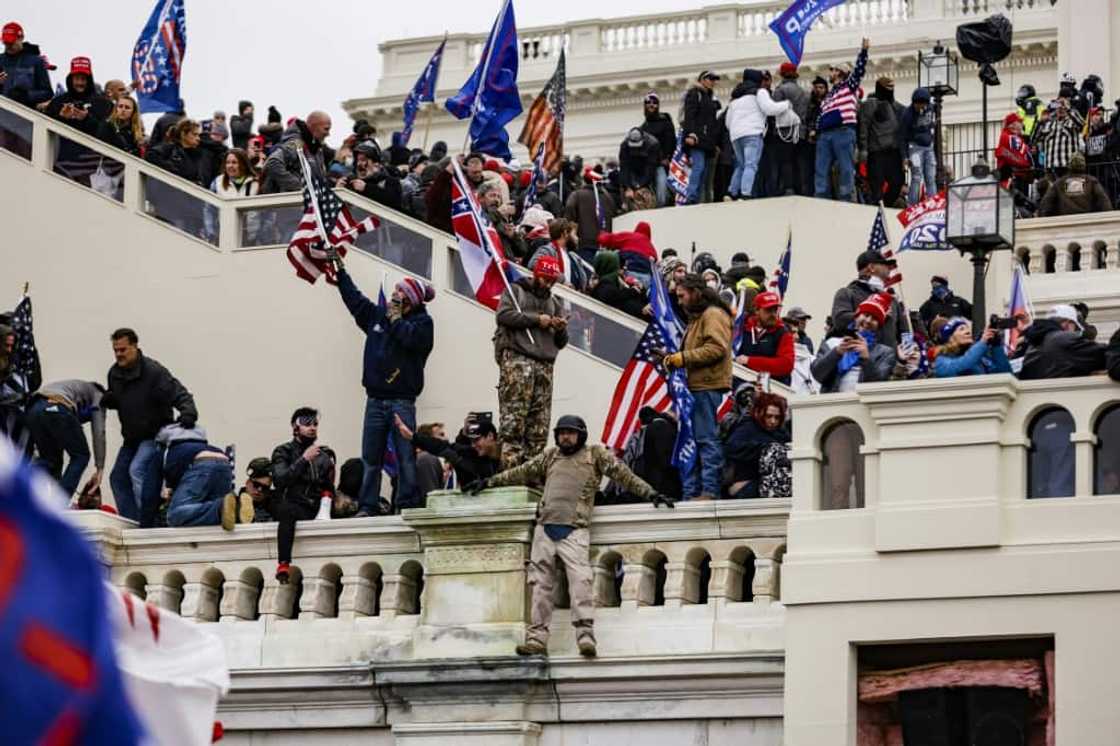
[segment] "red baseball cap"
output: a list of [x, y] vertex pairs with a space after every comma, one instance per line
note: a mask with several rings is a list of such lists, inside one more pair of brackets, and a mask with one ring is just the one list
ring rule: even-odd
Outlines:
[[15, 22], [9, 22], [3, 26], [2, 33], [2, 42], [5, 44], [10, 44], [23, 39], [24, 33], [21, 25]]
[[88, 57], [80, 56], [72, 58], [70, 65], [70, 74], [84, 74], [92, 78], [92, 67], [90, 59]]
[[561, 270], [559, 262], [555, 257], [545, 255], [541, 257], [537, 262], [534, 269], [534, 276], [556, 280], [561, 276]]
[[755, 309], [762, 309], [782, 306], [782, 300], [776, 292], [768, 291], [757, 294], [753, 301]]

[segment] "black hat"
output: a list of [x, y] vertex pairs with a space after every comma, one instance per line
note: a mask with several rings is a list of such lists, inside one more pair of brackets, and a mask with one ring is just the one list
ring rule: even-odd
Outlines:
[[476, 420], [469, 423], [465, 428], [464, 432], [468, 439], [473, 440], [493, 434], [497, 436], [497, 429], [491, 420]]
[[717, 81], [721, 79], [720, 75], [710, 70], [704, 70], [697, 76], [697, 81], [703, 81], [704, 79]]
[[269, 458], [265, 457], [258, 457], [249, 462], [247, 469], [247, 473], [250, 479], [256, 479], [272, 475], [272, 464]]
[[880, 264], [884, 264], [890, 266], [896, 266], [898, 262], [894, 259], [885, 257], [881, 252], [874, 250], [869, 250], [861, 253], [857, 259], [857, 269], [861, 270], [873, 263]]

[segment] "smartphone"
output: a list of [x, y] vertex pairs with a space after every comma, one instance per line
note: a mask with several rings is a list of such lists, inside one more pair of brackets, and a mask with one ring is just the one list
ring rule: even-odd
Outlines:
[[858, 338], [858, 333], [854, 330], [849, 329], [844, 331], [842, 335], [843, 337], [853, 339]]
[[914, 345], [914, 338], [913, 333], [909, 332], [903, 332], [901, 335], [901, 345], [904, 347], [909, 347]]

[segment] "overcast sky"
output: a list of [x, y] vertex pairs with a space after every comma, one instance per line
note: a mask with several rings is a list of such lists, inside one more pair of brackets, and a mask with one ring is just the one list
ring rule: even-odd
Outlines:
[[[207, 119], [217, 108], [235, 114], [238, 99], [253, 100], [260, 122], [269, 104], [276, 105], [285, 119], [321, 107], [335, 118], [335, 133], [349, 131], [349, 121], [338, 104], [344, 99], [372, 95], [380, 70], [379, 42], [392, 39], [460, 32], [487, 32], [500, 6], [499, 0], [410, 0], [406, 2], [322, 0], [186, 0], [187, 46], [181, 90], [190, 116]], [[132, 48], [155, 3], [151, 0], [110, 0], [93, 4], [68, 0], [4, 0], [0, 23], [16, 20], [22, 24], [28, 41], [38, 43], [58, 68], [51, 82], [62, 82], [73, 56], [90, 56], [97, 82], [112, 78], [127, 79]], [[614, 0], [606, 5], [600, 0], [513, 0], [519, 28], [602, 16], [606, 7], [610, 17], [693, 9], [709, 4], [698, 0]], [[441, 79], [441, 86], [454, 83]]]

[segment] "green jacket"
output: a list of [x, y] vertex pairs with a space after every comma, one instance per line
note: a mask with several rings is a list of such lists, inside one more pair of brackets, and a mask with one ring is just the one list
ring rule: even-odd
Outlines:
[[[555, 500], [576, 500], [574, 526], [583, 528], [589, 525], [596, 492], [604, 476], [609, 477], [620, 485], [624, 490], [649, 499], [657, 492], [616, 458], [604, 445], [593, 445], [583, 448], [569, 456], [562, 454], [556, 446], [550, 447], [529, 461], [495, 475], [487, 480], [487, 487], [499, 487], [544, 482], [545, 489], [538, 508], [538, 514], [543, 517], [553, 513], [557, 507], [549, 503]], [[560, 462], [575, 459], [585, 468], [586, 476], [578, 495], [557, 495], [549, 492], [548, 483], [550, 473]]]

